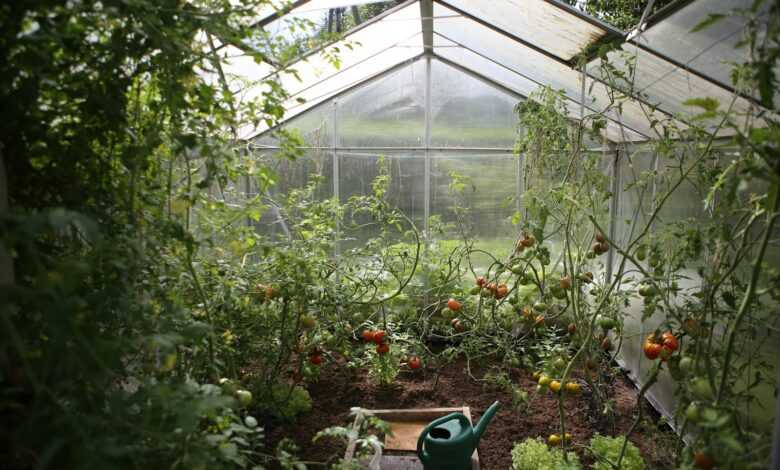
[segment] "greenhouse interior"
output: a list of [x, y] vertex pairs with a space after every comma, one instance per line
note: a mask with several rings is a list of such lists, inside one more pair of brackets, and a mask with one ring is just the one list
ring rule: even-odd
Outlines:
[[0, 8], [3, 124], [0, 134], [0, 402], [4, 417], [0, 445], [3, 468], [22, 469], [507, 469], [780, 469], [780, 228], [780, 4], [767, 0], [151, 0], [69, 2], [13, 2]]

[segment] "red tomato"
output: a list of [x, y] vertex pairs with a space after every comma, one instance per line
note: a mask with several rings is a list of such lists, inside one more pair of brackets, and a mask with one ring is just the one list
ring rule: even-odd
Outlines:
[[461, 332], [465, 331], [465, 327], [461, 321], [456, 318], [451, 321], [452, 328], [453, 327], [457, 332]]
[[715, 462], [713, 458], [701, 451], [694, 452], [694, 463], [697, 468], [705, 470], [709, 470], [715, 467]]
[[373, 342], [379, 345], [379, 344], [383, 343], [384, 340], [386, 336], [386, 332], [382, 330], [377, 330], [373, 333], [372, 340]]
[[649, 341], [646, 341], [643, 346], [643, 350], [645, 355], [648, 359], [653, 360], [657, 359], [663, 350], [663, 345]]
[[370, 342], [373, 341], [374, 334], [374, 330], [364, 330], [361, 335], [362, 339], [366, 342]]
[[377, 353], [381, 355], [388, 353], [390, 349], [390, 347], [388, 343], [380, 343], [382, 344], [377, 344], [376, 349]]
[[420, 368], [421, 366], [421, 361], [419, 357], [414, 356], [410, 358], [409, 358], [407, 362], [411, 370], [416, 370]]
[[461, 308], [462, 304], [458, 301], [452, 298], [450, 298], [447, 303], [447, 307], [451, 310], [455, 312], [459, 311]]
[[486, 280], [484, 276], [480, 276], [476, 278], [476, 285], [480, 287], [484, 287], [487, 281]]
[[673, 352], [677, 350], [679, 346], [678, 340], [672, 332], [669, 331], [662, 334], [663, 347], [671, 352]]
[[321, 355], [319, 354], [311, 354], [309, 358], [310, 363], [314, 365], [319, 366], [322, 362], [323, 360]]
[[508, 292], [508, 288], [505, 284], [501, 284], [496, 288], [495, 293], [495, 298], [500, 299], [505, 298]]

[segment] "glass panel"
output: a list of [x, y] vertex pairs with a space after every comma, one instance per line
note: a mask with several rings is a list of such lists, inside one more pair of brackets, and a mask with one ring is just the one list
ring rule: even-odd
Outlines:
[[517, 117], [513, 109], [520, 99], [500, 91], [484, 82], [439, 61], [432, 61], [431, 84], [432, 146], [499, 148], [510, 148], [514, 146], [517, 124]]
[[373, 81], [340, 98], [337, 107], [338, 136], [339, 146], [352, 147], [411, 147], [424, 145], [425, 89], [425, 61], [417, 61], [409, 65]]
[[447, 3], [476, 17], [484, 20], [565, 60], [570, 59], [590, 44], [606, 35], [606, 30], [577, 17], [563, 8], [545, 0], [447, 0]]
[[[477, 247], [503, 258], [513, 249], [517, 230], [511, 223], [512, 216], [519, 207], [517, 199], [519, 160], [515, 155], [505, 154], [449, 153], [451, 152], [433, 152], [431, 159], [431, 215], [436, 217], [446, 224], [444, 233], [433, 233], [437, 243], [456, 245], [461, 239], [461, 230], [465, 230], [475, 238]], [[459, 220], [454, 209], [459, 199], [450, 189], [453, 173], [469, 178], [460, 203], [469, 209], [463, 219]], [[488, 258], [478, 258], [472, 260], [485, 269], [489, 263]]]

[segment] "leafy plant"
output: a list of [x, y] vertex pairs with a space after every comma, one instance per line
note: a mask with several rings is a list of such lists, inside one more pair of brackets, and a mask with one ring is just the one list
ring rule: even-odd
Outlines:
[[515, 444], [512, 450], [512, 470], [577, 470], [582, 468], [578, 458], [573, 452], [568, 452], [564, 459], [564, 450], [556, 448], [552, 449], [546, 444], [539, 439], [527, 438], [523, 442]]
[[[616, 468], [626, 438], [622, 437], [613, 437], [596, 434], [591, 440], [589, 450], [593, 456], [595, 461], [593, 468], [597, 470], [606, 470]], [[644, 461], [637, 447], [629, 441], [622, 459], [620, 468], [627, 470], [642, 470], [646, 467]]]

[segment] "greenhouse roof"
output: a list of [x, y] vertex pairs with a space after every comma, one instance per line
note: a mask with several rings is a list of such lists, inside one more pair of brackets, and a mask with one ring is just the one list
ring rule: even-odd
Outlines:
[[[709, 13], [750, 7], [752, 0], [680, 0], [646, 23], [643, 31], [624, 33], [557, 0], [409, 0], [347, 31], [340, 40], [311, 52], [278, 72], [270, 63], [256, 63], [233, 45], [223, 49], [224, 67], [234, 91], [249, 99], [263, 92], [263, 80], [276, 73], [291, 97], [286, 104], [285, 121], [364, 83], [424, 57], [433, 57], [521, 97], [528, 97], [543, 85], [564, 91], [572, 118], [603, 111], [608, 119], [605, 136], [613, 142], [643, 141], [656, 137], [653, 122], [675, 119], [684, 127], [687, 119], [701, 111], [683, 104], [693, 97], [712, 97], [724, 108], [731, 106], [738, 112], [756, 104], [754, 97], [740, 95], [729, 83], [730, 63], [745, 61], [744, 53], [736, 47], [748, 19], [733, 15], [701, 31], [691, 31]], [[366, 0], [299, 0], [286, 8], [284, 15], [271, 8], [261, 13], [258, 25], [267, 28], [290, 17], [322, 13], [329, 9], [371, 2]], [[583, 67], [579, 58], [606, 41], [618, 41], [623, 46], [609, 53], [611, 68], [600, 67], [600, 59], [592, 59]], [[245, 129], [241, 136], [248, 138], [268, 129]], [[333, 56], [339, 57], [340, 67], [333, 66]], [[713, 120], [706, 124], [712, 129], [718, 124]]]

